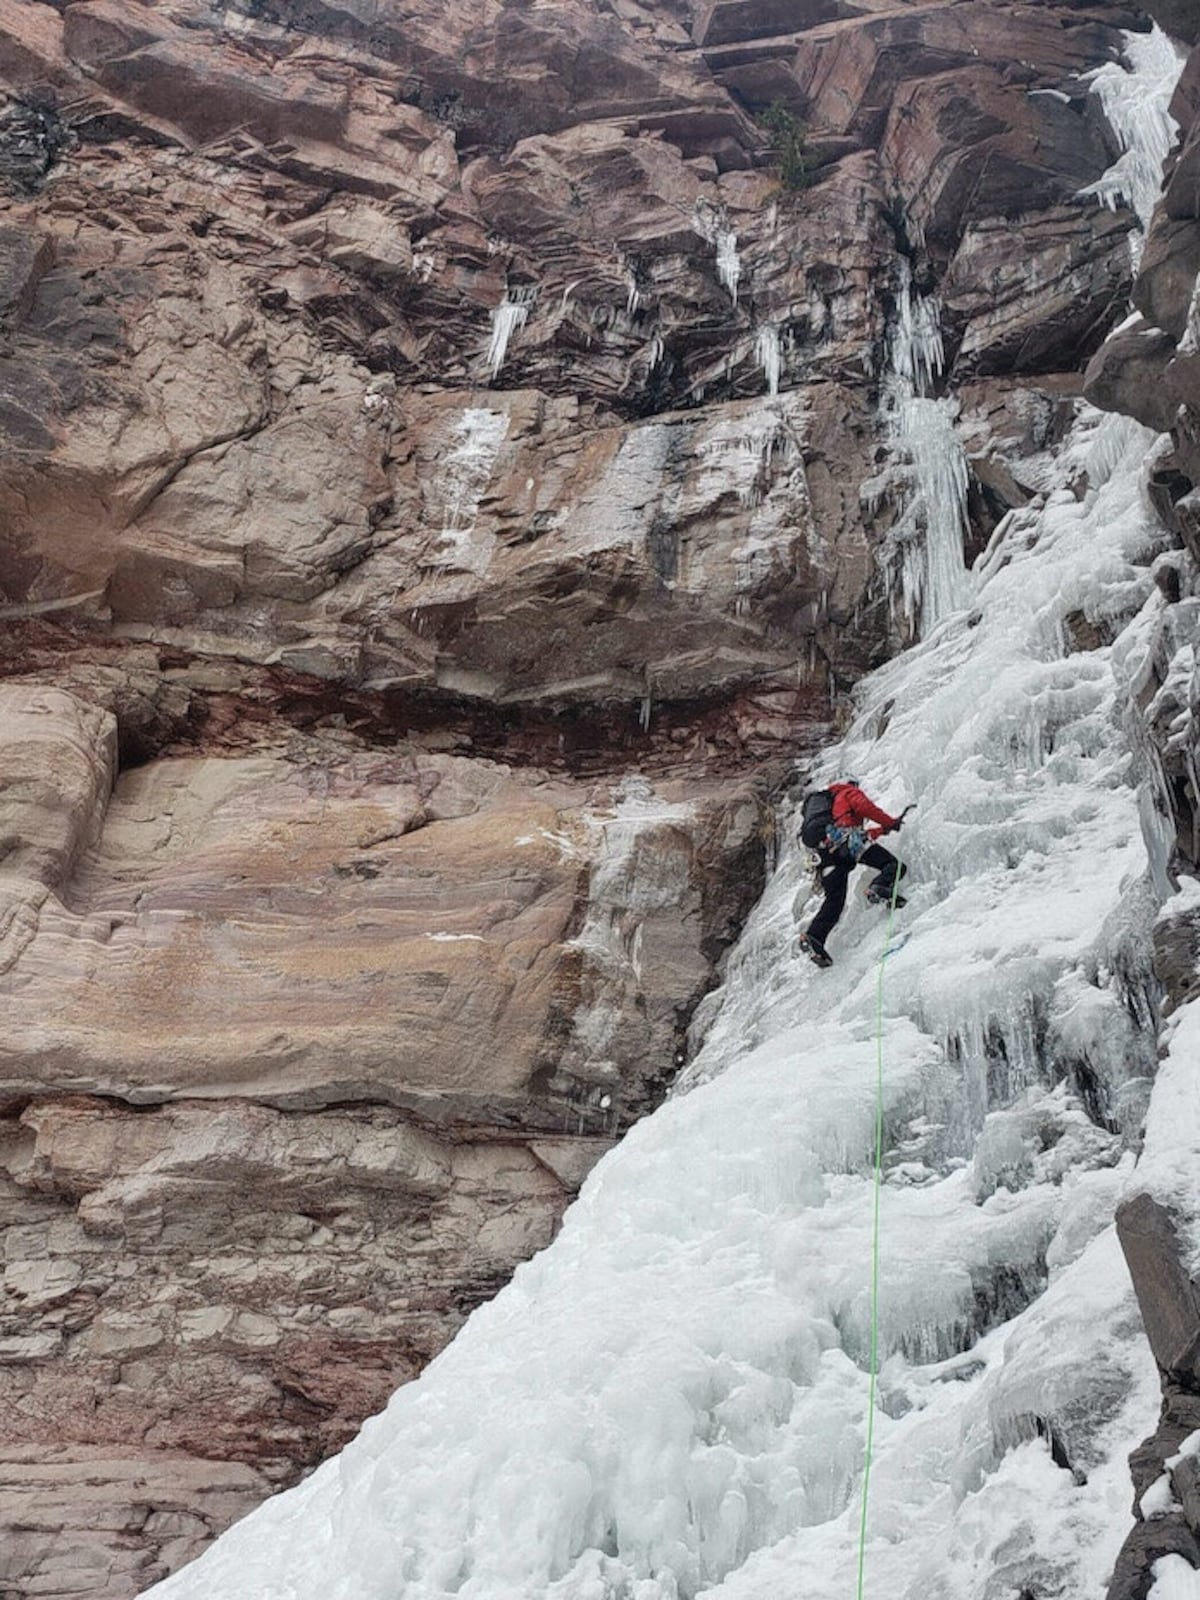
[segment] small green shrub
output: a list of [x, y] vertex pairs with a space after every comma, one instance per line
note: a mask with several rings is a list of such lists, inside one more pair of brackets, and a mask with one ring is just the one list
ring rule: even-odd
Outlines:
[[782, 183], [788, 190], [799, 190], [808, 187], [812, 181], [806, 145], [807, 128], [781, 101], [776, 101], [760, 116], [760, 122], [769, 134], [771, 147], [777, 159]]

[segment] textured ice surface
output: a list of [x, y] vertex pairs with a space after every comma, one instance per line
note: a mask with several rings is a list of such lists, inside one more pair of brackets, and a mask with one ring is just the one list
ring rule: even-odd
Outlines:
[[1146, 229], [1162, 186], [1162, 168], [1179, 128], [1168, 109], [1183, 66], [1182, 57], [1170, 39], [1157, 26], [1148, 34], [1126, 33], [1124, 49], [1133, 71], [1111, 62], [1090, 75], [1093, 91], [1099, 96], [1108, 121], [1122, 146], [1123, 154], [1098, 182], [1085, 190], [1113, 209], [1128, 201]]
[[[888, 959], [881, 1005], [886, 1163], [881, 1236], [881, 1370], [867, 1560], [871, 1592], [950, 1600], [1044, 1590], [1074, 1600], [1097, 1594], [1128, 1522], [1127, 1452], [1155, 1411], [1157, 1382], [1108, 1217], [1131, 1164], [1121, 1139], [1153, 1067], [1153, 1046], [1137, 1027], [1153, 898], [1122, 708], [1163, 601], [1148, 575], [1154, 538], [1140, 489], [1148, 436], [1131, 424], [1103, 452], [1108, 478], [1081, 501], [1065, 490], [1006, 526], [982, 563], [974, 605], [863, 684], [858, 719], [822, 776], [849, 771], [890, 808], [916, 807], [897, 843], [912, 870], [906, 944]], [[868, 1372], [877, 971], [887, 918], [856, 895], [830, 943], [836, 966], [822, 973], [792, 955], [792, 902], [805, 878], [802, 857], [786, 842], [775, 874], [698, 1028], [707, 1036], [680, 1092], [595, 1170], [558, 1236], [340, 1456], [247, 1519], [156, 1594], [249, 1600], [686, 1600], [703, 1592], [725, 1600], [832, 1599], [853, 1593]], [[1073, 653], [1068, 618], [1104, 613], [1118, 637], [1111, 649]], [[1102, 425], [1085, 418], [1067, 471], [1075, 473]]]

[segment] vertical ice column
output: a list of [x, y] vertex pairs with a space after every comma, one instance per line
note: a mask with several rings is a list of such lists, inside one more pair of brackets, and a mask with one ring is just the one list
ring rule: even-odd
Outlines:
[[913, 397], [901, 399], [893, 416], [893, 440], [911, 462], [916, 493], [910, 511], [918, 513], [924, 526], [924, 539], [919, 544], [913, 539], [904, 548], [902, 583], [907, 608], [911, 613], [918, 604], [925, 632], [964, 602], [967, 577], [963, 560], [963, 533], [967, 526], [968, 474], [964, 451], [956, 433], [957, 401]]
[[957, 401], [927, 398], [927, 392], [945, 365], [938, 297], [914, 294], [910, 262], [902, 257], [895, 324], [889, 342], [890, 374], [884, 385], [884, 411], [892, 453], [909, 463], [910, 495], [894, 533], [904, 611], [911, 618], [919, 613], [923, 634], [964, 601], [967, 588], [962, 539], [967, 529], [968, 475], [964, 451], [956, 433]]
[[779, 391], [782, 363], [782, 354], [779, 328], [773, 324], [766, 324], [758, 329], [756, 343], [756, 358], [767, 382], [769, 395], [776, 396]]
[[742, 269], [737, 246], [737, 233], [731, 230], [721, 229], [716, 234], [716, 261], [719, 280], [729, 293], [735, 308], [737, 304], [739, 283]]
[[535, 286], [521, 286], [507, 290], [504, 301], [492, 313], [492, 330], [486, 359], [493, 379], [498, 376], [503, 366], [511, 338], [526, 322], [529, 312], [536, 299], [537, 291]]

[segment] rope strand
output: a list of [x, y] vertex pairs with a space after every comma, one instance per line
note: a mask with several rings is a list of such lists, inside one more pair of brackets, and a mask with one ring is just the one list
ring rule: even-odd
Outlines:
[[863, 1600], [864, 1593], [869, 1491], [873, 1449], [878, 1357], [879, 1252], [883, 1141], [883, 989], [886, 958], [891, 944], [894, 915], [901, 874], [898, 869], [893, 883], [883, 950], [879, 958], [876, 1003], [876, 1063], [874, 1173], [870, 1295], [869, 1389], [860, 1519], [857, 1583], [857, 1600]]

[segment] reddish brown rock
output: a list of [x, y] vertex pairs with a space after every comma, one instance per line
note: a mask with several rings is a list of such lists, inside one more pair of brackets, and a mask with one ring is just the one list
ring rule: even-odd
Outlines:
[[1168, 430], [1175, 420], [1178, 402], [1163, 381], [1167, 364], [1175, 354], [1176, 342], [1173, 336], [1139, 318], [1134, 324], [1112, 335], [1091, 360], [1085, 378], [1086, 393], [1092, 402], [1104, 409], [1118, 411], [1134, 417], [1157, 433]]
[[1154, 19], [1168, 34], [1186, 44], [1193, 45], [1200, 41], [1200, 20], [1188, 0], [1141, 0], [1141, 8]]

